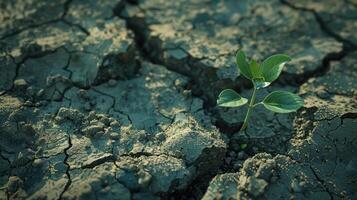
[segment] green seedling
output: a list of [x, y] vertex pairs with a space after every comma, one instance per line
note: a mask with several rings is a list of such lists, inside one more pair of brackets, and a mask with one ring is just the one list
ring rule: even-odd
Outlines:
[[246, 149], [248, 145], [244, 143], [245, 144], [240, 144], [240, 149], [242, 150]]
[[[274, 112], [281, 113], [288, 113], [293, 112], [297, 110], [303, 106], [303, 100], [297, 95], [289, 92], [283, 91], [275, 91], [267, 95], [262, 102], [255, 103], [256, 95], [257, 91], [268, 86], [279, 77], [285, 64], [292, 60], [289, 56], [281, 54], [271, 56], [264, 60], [261, 64], [255, 60], [247, 61], [244, 51], [238, 51], [236, 57], [236, 61], [241, 74], [245, 77], [251, 81], [254, 87], [253, 93], [249, 102], [248, 109], [242, 126], [241, 131], [245, 130], [247, 127], [249, 118], [254, 107], [262, 104], [266, 108]], [[248, 103], [248, 99], [241, 97], [238, 93], [231, 89], [224, 89], [219, 95], [217, 102], [218, 106], [225, 107], [239, 107], [244, 105]]]

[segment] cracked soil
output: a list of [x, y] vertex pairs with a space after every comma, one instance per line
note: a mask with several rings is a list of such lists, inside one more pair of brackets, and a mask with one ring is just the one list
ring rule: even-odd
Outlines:
[[[357, 63], [357, 2], [353, 0], [268, 0], [85, 0], [3, 0], [0, 6], [0, 199], [38, 199], [119, 200], [194, 199], [212, 200], [221, 199], [357, 199]], [[261, 59], [276, 53], [286, 53], [294, 59], [285, 68], [280, 78], [268, 89], [262, 91], [261, 96], [277, 88], [299, 93], [306, 105], [295, 113], [277, 114], [268, 112], [262, 107], [257, 107], [246, 132], [239, 132], [246, 108], [229, 109], [217, 107], [215, 101], [221, 89], [231, 88], [248, 97], [253, 91], [250, 85], [238, 72], [234, 56], [236, 49], [243, 49], [248, 55]]]

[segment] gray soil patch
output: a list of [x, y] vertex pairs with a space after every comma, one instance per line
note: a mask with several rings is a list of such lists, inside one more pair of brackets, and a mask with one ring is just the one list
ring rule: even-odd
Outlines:
[[[237, 1], [233, 0], [223, 1], [111, 0], [60, 0], [56, 1], [34, 0], [0, 2], [0, 199], [45, 199], [49, 200], [72, 199], [205, 199], [356, 199], [357, 178], [356, 135], [357, 122], [356, 61], [356, 3], [348, 0], [339, 2], [332, 1], [321, 2], [278, 0]], [[274, 53], [286, 53], [294, 58], [270, 89], [260, 91], [258, 99], [273, 90], [282, 89], [299, 93], [306, 103], [298, 112], [284, 115], [267, 112], [263, 107], [256, 107], [247, 131], [239, 132], [246, 108], [231, 109], [219, 108], [214, 104], [221, 89], [232, 88], [244, 96], [251, 96], [251, 85], [241, 76], [235, 64], [234, 56], [236, 49], [242, 49], [259, 60]]]

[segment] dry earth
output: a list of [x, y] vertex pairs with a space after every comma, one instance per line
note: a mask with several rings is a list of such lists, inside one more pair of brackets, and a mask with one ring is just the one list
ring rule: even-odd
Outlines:
[[[90, 200], [113, 199], [205, 199], [357, 199], [357, 63], [357, 2], [353, 0], [241, 0], [60, 0], [3, 0], [0, 4], [0, 199], [40, 199], [49, 200], [72, 199]], [[219, 91], [225, 88], [234, 88], [246, 97], [252, 92], [250, 84], [240, 76], [234, 61], [234, 53], [239, 47], [259, 60], [275, 53], [286, 53], [294, 59], [285, 68], [281, 77], [267, 90], [261, 92], [262, 96], [271, 90], [282, 88], [300, 94], [305, 102], [305, 106], [293, 114], [275, 114], [260, 108], [256, 109], [246, 133], [238, 133], [245, 113], [245, 109], [220, 109], [214, 104]]]

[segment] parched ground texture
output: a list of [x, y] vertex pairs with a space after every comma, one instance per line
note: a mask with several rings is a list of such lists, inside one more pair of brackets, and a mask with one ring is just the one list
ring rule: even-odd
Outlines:
[[[357, 199], [357, 34], [357, 0], [179, 0], [3, 0], [0, 6], [0, 199], [40, 199], [49, 200], [72, 199], [84, 200], [99, 199], [205, 199]], [[258, 107], [253, 113], [247, 132], [239, 133], [246, 108], [232, 109], [219, 108], [214, 104], [219, 91], [226, 88], [233, 88], [245, 96], [252, 94], [251, 85], [239, 75], [233, 56], [238, 48], [245, 50], [249, 56], [261, 59], [275, 53], [289, 54], [293, 59], [270, 89], [260, 92], [260, 99], [271, 90], [282, 89], [298, 93], [306, 103], [298, 112], [289, 114], [275, 114]]]

